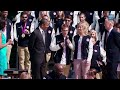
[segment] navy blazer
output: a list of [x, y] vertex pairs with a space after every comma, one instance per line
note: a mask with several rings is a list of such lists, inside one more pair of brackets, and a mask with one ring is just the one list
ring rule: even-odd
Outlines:
[[107, 40], [106, 45], [106, 50], [107, 62], [120, 62], [120, 33], [119, 33], [115, 30], [113, 29], [110, 33]]

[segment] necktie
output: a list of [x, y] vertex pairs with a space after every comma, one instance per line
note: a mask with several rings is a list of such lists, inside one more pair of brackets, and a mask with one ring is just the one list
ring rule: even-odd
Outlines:
[[45, 42], [45, 32], [43, 30], [42, 33], [44, 44]]

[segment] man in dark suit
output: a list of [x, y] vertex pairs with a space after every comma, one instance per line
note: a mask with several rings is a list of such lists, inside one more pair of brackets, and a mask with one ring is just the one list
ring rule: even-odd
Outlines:
[[32, 73], [32, 78], [35, 79], [43, 79], [43, 75], [44, 77], [45, 75], [46, 74], [44, 69], [42, 68], [45, 68], [45, 51], [46, 53], [45, 49], [46, 51], [45, 39], [46, 41], [45, 36], [45, 32], [49, 26], [49, 24], [48, 20], [44, 19], [42, 19], [41, 21], [40, 19], [39, 27], [34, 30], [30, 37], [28, 48], [29, 48], [30, 56], [31, 65]]
[[107, 79], [117, 79], [117, 68], [118, 64], [120, 61], [120, 35], [117, 31], [113, 29], [114, 23], [114, 21], [109, 18], [107, 19], [105, 19], [105, 29], [107, 30], [106, 43], [106, 49], [107, 63], [106, 67], [107, 69]]

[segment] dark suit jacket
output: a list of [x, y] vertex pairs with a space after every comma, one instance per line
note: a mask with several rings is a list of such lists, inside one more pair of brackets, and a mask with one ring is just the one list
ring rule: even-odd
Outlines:
[[38, 27], [36, 30], [34, 30], [30, 37], [29, 43], [28, 46], [30, 54], [30, 61], [35, 63], [40, 64], [44, 62], [45, 60], [45, 46], [42, 35]]
[[119, 33], [115, 30], [113, 29], [110, 33], [107, 40], [106, 47], [106, 53], [108, 62], [120, 62], [120, 33]]

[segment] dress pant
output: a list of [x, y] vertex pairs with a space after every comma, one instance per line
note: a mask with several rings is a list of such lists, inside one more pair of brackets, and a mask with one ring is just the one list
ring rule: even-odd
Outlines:
[[47, 75], [45, 71], [45, 62], [39, 63], [38, 61], [38, 63], [33, 60], [32, 62], [31, 60], [31, 68], [32, 72], [31, 70], [32, 78], [33, 79], [43, 79], [43, 77], [45, 77]]
[[9, 61], [10, 61], [10, 57], [11, 53], [12, 45], [7, 45], [7, 57], [8, 63], [7, 61], [8, 65], [8, 70], [10, 68]]
[[78, 59], [74, 59], [74, 63], [73, 61], [75, 74], [75, 79], [87, 79], [87, 75], [88, 71], [90, 68], [90, 62], [86, 67], [86, 60]]
[[30, 60], [30, 56], [29, 52], [28, 47], [22, 47], [18, 46], [18, 50], [19, 60], [19, 69], [22, 70], [28, 70], [29, 74], [30, 72], [31, 66], [30, 68], [31, 64], [30, 62], [29, 58]]
[[117, 71], [118, 63], [116, 62], [107, 62], [107, 63], [106, 67], [107, 71], [106, 79], [118, 79], [117, 75]]

